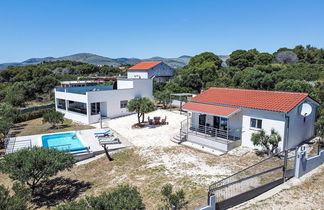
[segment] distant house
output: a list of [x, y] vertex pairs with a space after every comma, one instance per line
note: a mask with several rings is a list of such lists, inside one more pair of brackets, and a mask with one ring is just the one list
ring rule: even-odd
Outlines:
[[71, 120], [87, 124], [98, 123], [101, 117], [113, 118], [129, 114], [127, 107], [128, 102], [134, 98], [142, 97], [153, 98], [153, 86], [152, 79], [117, 79], [117, 89], [114, 89], [114, 85], [104, 85], [88, 86], [87, 83], [83, 83], [82, 87], [67, 86], [55, 88], [55, 100], [56, 110], [64, 114], [65, 118], [71, 119]]
[[183, 109], [189, 111], [190, 115], [186, 121], [182, 122], [181, 126], [180, 137], [176, 140], [186, 141], [210, 148], [226, 152], [240, 145], [253, 147], [251, 140], [252, 134], [264, 129], [268, 135], [273, 127], [280, 135], [282, 140], [279, 144], [279, 149], [283, 150], [291, 148], [301, 143], [310, 139], [314, 136], [314, 124], [316, 116], [316, 111], [319, 105], [316, 101], [309, 97], [307, 93], [299, 93], [270, 91], [252, 90], [221, 88], [211, 88], [196, 96], [182, 107]]
[[171, 67], [164, 63], [160, 61], [154, 61], [152, 62], [142, 62], [137, 64], [133, 66], [128, 69], [128, 78], [147, 79], [154, 79], [155, 81], [162, 82], [166, 82], [170, 80], [174, 75], [174, 71]]

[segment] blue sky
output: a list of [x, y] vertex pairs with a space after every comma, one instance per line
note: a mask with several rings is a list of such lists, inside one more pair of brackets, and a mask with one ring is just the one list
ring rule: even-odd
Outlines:
[[79, 0], [0, 0], [0, 63], [7, 62], [22, 61], [31, 57], [62, 56], [83, 52], [93, 53], [113, 58], [122, 57], [133, 57], [144, 58], [156, 56], [169, 57], [177, 57], [183, 55], [195, 55], [202, 52], [209, 51], [219, 54], [228, 54], [236, 49], [247, 49], [256, 48], [260, 51], [272, 52], [281, 47], [293, 47], [298, 44], [310, 44], [320, 48], [324, 48], [324, 1], [320, 0], [219, 0], [186, 0], [182, 1], [162, 0], [121, 0], [115, 1]]

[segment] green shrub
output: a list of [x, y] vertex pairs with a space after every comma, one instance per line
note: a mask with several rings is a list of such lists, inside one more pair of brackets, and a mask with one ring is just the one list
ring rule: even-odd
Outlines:
[[256, 133], [253, 133], [251, 137], [251, 141], [252, 141], [254, 146], [261, 146], [264, 148], [268, 155], [269, 155], [273, 154], [278, 147], [280, 140], [281, 142], [281, 137], [278, 132], [273, 129], [271, 129], [271, 131], [270, 135], [267, 135], [264, 130], [263, 129]]
[[27, 202], [30, 198], [30, 194], [29, 190], [25, 188], [22, 184], [18, 183], [14, 183], [12, 190], [14, 191], [14, 195], [11, 196], [8, 189], [7, 189], [2, 185], [0, 185], [0, 209], [3, 210], [23, 210], [28, 209], [27, 206]]
[[46, 113], [54, 111], [56, 111], [52, 108], [46, 108], [44, 109], [39, 109], [34, 111], [18, 114], [15, 120], [15, 123], [18, 123], [39, 118], [43, 116]]
[[185, 199], [185, 192], [181, 189], [175, 192], [173, 192], [173, 188], [171, 184], [167, 184], [163, 186], [161, 190], [161, 196], [162, 196], [161, 200], [163, 204], [163, 205], [161, 208], [161, 209], [166, 210], [171, 209], [174, 205], [176, 209], [181, 209], [185, 207], [188, 202]]
[[57, 124], [65, 122], [64, 121], [64, 114], [60, 112], [54, 111], [46, 113], [43, 116], [43, 123], [49, 122], [52, 126], [52, 128], [57, 128]]
[[95, 210], [100, 209], [119, 210], [123, 209], [132, 210], [141, 210], [146, 208], [142, 201], [142, 198], [136, 187], [132, 187], [127, 185], [121, 185], [111, 190], [96, 197], [94, 196], [88, 197], [79, 201], [74, 201], [66, 203], [56, 208], [58, 210], [75, 210], [80, 209]]

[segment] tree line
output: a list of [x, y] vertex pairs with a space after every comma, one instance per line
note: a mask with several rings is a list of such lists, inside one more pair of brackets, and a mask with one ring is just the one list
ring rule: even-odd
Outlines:
[[224, 87], [263, 90], [289, 91], [292, 92], [307, 92], [312, 97], [320, 102], [324, 100], [324, 90], [323, 86], [324, 74], [324, 50], [315, 48], [308, 45], [305, 47], [299, 45], [292, 49], [281, 48], [272, 54], [264, 52], [260, 52], [256, 49], [246, 50], [238, 50], [234, 51], [230, 54], [228, 59], [224, 63], [216, 54], [209, 52], [205, 52], [191, 58], [188, 64], [181, 69], [177, 69], [175, 78], [167, 83], [154, 84], [154, 94], [160, 101], [167, 100], [166, 96], [170, 93], [189, 92], [198, 93], [211, 87]]

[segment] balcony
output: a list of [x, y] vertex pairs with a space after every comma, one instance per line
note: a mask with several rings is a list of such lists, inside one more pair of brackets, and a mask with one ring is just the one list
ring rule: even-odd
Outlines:
[[180, 139], [184, 139], [189, 142], [194, 143], [206, 147], [224, 152], [228, 152], [236, 147], [241, 145], [241, 129], [218, 129], [210, 126], [196, 125], [196, 126], [191, 124], [191, 120], [186, 120], [181, 123]]

